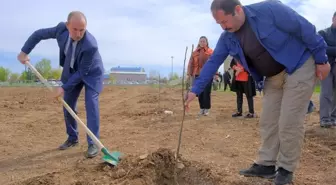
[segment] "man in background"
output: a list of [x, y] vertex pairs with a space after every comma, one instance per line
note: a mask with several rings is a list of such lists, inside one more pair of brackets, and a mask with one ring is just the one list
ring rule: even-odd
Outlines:
[[324, 39], [327, 44], [327, 50], [326, 50], [328, 58], [329, 63], [331, 67], [330, 72], [326, 79], [322, 80], [321, 82], [320, 105], [320, 126], [323, 127], [328, 128], [332, 126], [336, 126], [336, 99], [335, 95], [336, 87], [336, 11], [332, 18], [332, 25], [325, 29], [318, 32]]
[[225, 71], [223, 75], [224, 89], [224, 91], [226, 91], [227, 87], [228, 85], [230, 89], [231, 87], [231, 78], [230, 71], [232, 71], [231, 68], [227, 68], [229, 69]]

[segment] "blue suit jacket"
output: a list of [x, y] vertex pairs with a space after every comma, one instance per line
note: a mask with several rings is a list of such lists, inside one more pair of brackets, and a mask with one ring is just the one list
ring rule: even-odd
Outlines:
[[[298, 14], [293, 10], [279, 1], [273, 0], [271, 1], [265, 1], [249, 5], [243, 7], [246, 17], [246, 21], [248, 21], [257, 38], [260, 42], [276, 61], [284, 65], [288, 74], [291, 74], [303, 65], [308, 58], [312, 55], [316, 64], [327, 62], [326, 48], [327, 46], [323, 38], [317, 34], [314, 26], [303, 17]], [[199, 77], [195, 81], [191, 91], [199, 95], [204, 89], [206, 85], [211, 79], [221, 65], [229, 55], [238, 60], [251, 75], [258, 85], [258, 91], [263, 88], [263, 76], [257, 73], [255, 69], [248, 66], [242, 49], [237, 38], [234, 33], [227, 32], [223, 32], [219, 39], [212, 55], [203, 67]]]
[[[77, 44], [75, 55], [75, 63], [77, 64], [77, 68], [76, 72], [62, 78], [63, 88], [66, 91], [72, 90], [75, 86], [81, 82], [84, 82], [86, 86], [88, 86], [96, 91], [96, 92], [100, 93], [103, 89], [104, 69], [101, 56], [98, 50], [97, 42], [94, 36], [87, 31], [86, 31], [84, 36]], [[60, 66], [64, 67], [65, 57], [64, 52], [69, 33], [64, 22], [60, 22], [57, 26], [49, 28], [40, 29], [34, 32], [28, 39], [25, 43], [21, 50], [28, 55], [32, 50], [41, 40], [52, 39], [56, 39], [60, 50]]]

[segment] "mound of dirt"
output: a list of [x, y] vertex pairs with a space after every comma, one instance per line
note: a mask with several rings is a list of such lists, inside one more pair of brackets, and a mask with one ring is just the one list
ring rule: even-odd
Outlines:
[[136, 103], [146, 103], [153, 104], [158, 102], [159, 101], [159, 97], [158, 96], [147, 94], [149, 95], [143, 96], [141, 96], [141, 99]]
[[111, 167], [105, 164], [101, 164], [94, 166], [90, 166], [78, 164], [76, 168], [64, 171], [51, 173], [28, 179], [17, 184], [18, 185], [86, 185], [103, 185], [107, 184], [130, 185], [207, 185], [215, 185], [220, 184], [219, 178], [210, 169], [199, 163], [195, 162], [189, 162], [182, 159], [178, 162], [175, 160], [173, 152], [167, 149], [162, 148], [148, 155], [138, 156], [128, 156], [122, 159], [117, 167]]

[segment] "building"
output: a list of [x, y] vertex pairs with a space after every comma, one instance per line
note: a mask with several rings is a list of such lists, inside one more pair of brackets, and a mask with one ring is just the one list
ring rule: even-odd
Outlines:
[[110, 84], [110, 80], [111, 82], [110, 78], [110, 74], [109, 73], [105, 73], [104, 75], [104, 79], [103, 83], [106, 84]]
[[123, 83], [121, 84], [128, 83], [136, 83], [134, 82], [140, 83], [144, 83], [147, 79], [147, 75], [144, 69], [140, 67], [123, 67], [117, 66], [119, 67], [114, 67], [110, 69], [110, 79], [116, 83]]

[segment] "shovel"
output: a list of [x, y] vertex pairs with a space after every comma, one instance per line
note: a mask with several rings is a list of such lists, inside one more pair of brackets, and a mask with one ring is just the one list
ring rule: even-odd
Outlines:
[[[114, 152], [110, 153], [104, 146], [96, 137], [87, 127], [80, 119], [71, 108], [63, 99], [64, 98], [59, 97], [58, 99], [62, 102], [64, 106], [67, 110], [72, 116], [85, 130], [87, 134], [91, 137], [94, 142], [98, 147], [99, 150], [104, 154], [102, 160], [111, 165], [116, 166], [119, 162], [121, 154], [120, 152]], [[32, 66], [28, 61], [25, 63], [39, 79], [50, 91], [53, 91], [51, 86], [35, 68], [36, 67]]]

